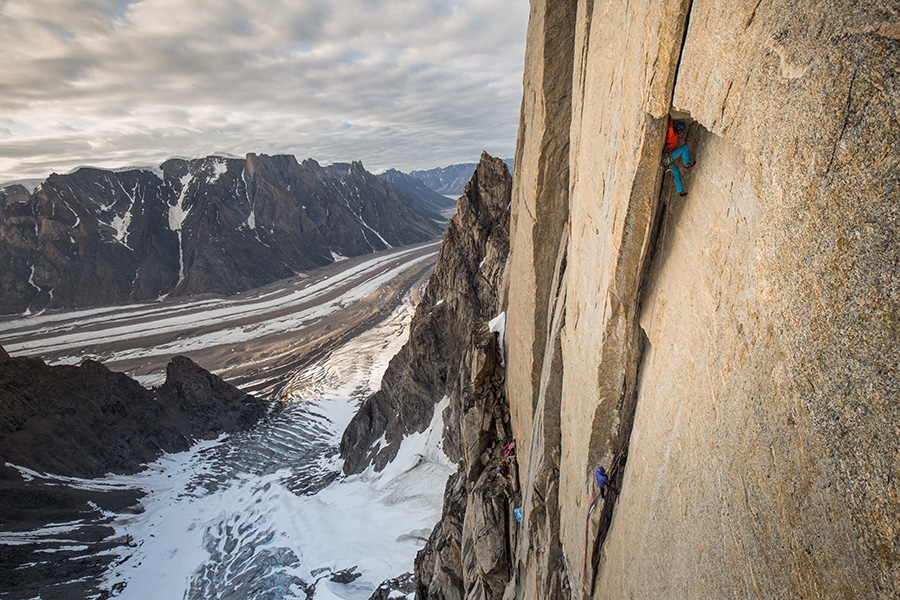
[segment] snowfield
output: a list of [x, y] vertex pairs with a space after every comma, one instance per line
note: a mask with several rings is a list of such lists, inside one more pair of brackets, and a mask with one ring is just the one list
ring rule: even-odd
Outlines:
[[[367, 599], [382, 581], [412, 570], [412, 562], [440, 515], [445, 482], [455, 468], [442, 452], [442, 413], [448, 401], [440, 403], [428, 431], [405, 438], [397, 458], [381, 474], [370, 470], [354, 477], [339, 476], [341, 464], [336, 452], [340, 437], [362, 398], [376, 389], [388, 361], [402, 345], [414, 306], [407, 302], [382, 325], [355, 339], [291, 383], [295, 400], [280, 415], [256, 431], [198, 445], [189, 452], [164, 457], [143, 474], [129, 481], [147, 491], [143, 513], [115, 521], [116, 535], [139, 540], [129, 556], [117, 564], [105, 585], [108, 590], [123, 588], [121, 599], [190, 598], [228, 597], [252, 598], [264, 588], [267, 597], [304, 598], [315, 583], [313, 598]], [[361, 576], [347, 584], [332, 582], [328, 576], [346, 569]]]
[[[19, 470], [28, 477], [49, 477], [54, 484], [91, 489], [143, 489], [139, 511], [104, 512], [121, 544], [106, 551], [114, 557], [99, 590], [121, 599], [199, 598], [297, 598], [366, 600], [383, 581], [412, 571], [415, 554], [422, 547], [440, 515], [446, 480], [455, 469], [442, 448], [444, 398], [438, 405], [428, 430], [405, 438], [396, 459], [379, 474], [371, 469], [350, 477], [342, 476], [338, 445], [343, 431], [364, 398], [377, 390], [389, 360], [405, 342], [415, 306], [413, 293], [405, 293], [402, 302], [377, 324], [332, 347], [298, 369], [280, 374], [278, 409], [254, 430], [199, 443], [185, 453], [165, 455], [140, 474], [89, 480], [53, 477]], [[110, 346], [100, 352], [117, 359], [137, 353], [152, 357], [158, 348], [133, 342], [129, 348], [114, 345], [121, 340], [142, 340], [141, 328], [161, 328], [177, 335], [179, 327], [196, 332], [170, 341], [176, 352], [203, 343], [233, 344], [237, 336], [268, 335], [279, 328], [303, 328], [297, 324], [329, 311], [334, 314], [373, 294], [404, 269], [413, 269], [437, 251], [435, 244], [424, 254], [407, 248], [360, 261], [342, 261], [342, 270], [290, 290], [273, 290], [233, 300], [207, 300], [170, 306], [153, 305], [40, 316], [3, 323], [0, 341], [11, 353], [52, 348], [58, 362], [72, 362], [86, 354], [83, 344], [101, 339]], [[8, 531], [0, 526], [0, 546], [42, 541], [44, 560], [57, 548], [72, 549], [74, 533], [84, 522], [50, 524], [33, 531]], [[260, 317], [251, 326], [239, 324], [250, 312]], [[217, 331], [202, 331], [206, 322], [215, 322]], [[20, 336], [7, 346], [9, 336]]]

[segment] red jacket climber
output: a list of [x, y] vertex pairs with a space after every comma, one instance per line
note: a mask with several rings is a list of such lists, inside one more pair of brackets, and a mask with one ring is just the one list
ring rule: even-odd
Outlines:
[[674, 121], [670, 118], [668, 121], [668, 125], [664, 149], [663, 165], [672, 173], [677, 193], [682, 196], [686, 195], [683, 185], [680, 172], [676, 164], [676, 158], [681, 157], [685, 168], [690, 168], [694, 164], [691, 160], [689, 149], [686, 143], [679, 145], [679, 134], [686, 130], [686, 126], [684, 122], [678, 121]]
[[[670, 153], [678, 147], [679, 138], [678, 140], [678, 132], [676, 132], [676, 122], [669, 118], [668, 123], [668, 127], [666, 136], [665, 147], [665, 152]], [[682, 132], [684, 129], [684, 123], [678, 123]]]

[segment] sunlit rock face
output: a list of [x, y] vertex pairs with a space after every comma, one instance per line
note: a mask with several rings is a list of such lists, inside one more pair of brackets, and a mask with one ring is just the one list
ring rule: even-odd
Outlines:
[[[505, 281], [506, 385], [513, 435], [517, 440], [523, 519], [507, 533], [511, 554], [505, 598], [898, 597], [900, 566], [896, 514], [900, 514], [900, 423], [897, 278], [900, 255], [897, 201], [900, 127], [895, 117], [898, 30], [888, 10], [877, 4], [778, 2], [774, 4], [546, 2], [532, 1], [524, 83], [525, 87], [511, 209], [510, 253]], [[686, 140], [697, 165], [682, 170], [687, 196], [679, 196], [661, 162], [668, 116], [687, 121]], [[596, 490], [593, 469], [610, 465], [623, 447], [628, 451], [613, 480], [616, 489], [587, 511]], [[501, 597], [493, 591], [463, 592], [448, 578], [443, 589], [423, 592], [427, 597]]]
[[51, 175], [31, 196], [20, 186], [6, 188], [1, 199], [5, 205], [0, 222], [0, 313], [12, 314], [51, 308], [74, 308], [155, 300], [161, 297], [210, 293], [227, 295], [246, 290], [348, 257], [427, 240], [440, 235], [443, 225], [438, 216], [423, 208], [416, 190], [396, 189], [355, 162], [322, 167], [310, 158], [300, 163], [292, 156], [247, 155], [246, 160], [214, 156], [195, 160], [172, 159], [160, 165], [161, 176], [145, 169], [120, 172], [84, 168], [68, 175]]

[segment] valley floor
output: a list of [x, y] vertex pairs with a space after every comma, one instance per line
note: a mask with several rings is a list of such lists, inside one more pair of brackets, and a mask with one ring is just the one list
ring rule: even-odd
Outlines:
[[[404, 440], [396, 460], [380, 473], [369, 471], [350, 477], [341, 476], [338, 449], [341, 434], [363, 399], [377, 389], [387, 364], [406, 339], [410, 320], [440, 246], [429, 243], [347, 261], [284, 283], [227, 300], [202, 300], [41, 315], [0, 323], [0, 343], [14, 355], [38, 355], [53, 363], [76, 363], [91, 357], [140, 377], [145, 384], [160, 382], [169, 356], [182, 353], [247, 390], [282, 402], [267, 420], [254, 430], [200, 443], [187, 453], [165, 456], [141, 474], [90, 480], [62, 478], [18, 469], [26, 482], [0, 477], [0, 501], [8, 499], [21, 514], [4, 511], [0, 526], [0, 596], [12, 598], [154, 598], [336, 598], [366, 600], [382, 581], [412, 570], [412, 560], [440, 515], [445, 480], [454, 469], [442, 451], [442, 411], [437, 411], [431, 427]], [[22, 511], [19, 498], [62, 498], [58, 512]]]
[[430, 272], [440, 246], [440, 241], [394, 249], [348, 260], [256, 290], [225, 299], [197, 299], [43, 314], [0, 321], [0, 344], [13, 356], [38, 356], [50, 364], [80, 364], [85, 358], [101, 361], [112, 370], [125, 372], [147, 385], [162, 383], [166, 365], [172, 356], [184, 355], [242, 389], [276, 398], [287, 376], [383, 320], [400, 302], [403, 295], [410, 290], [415, 294]]

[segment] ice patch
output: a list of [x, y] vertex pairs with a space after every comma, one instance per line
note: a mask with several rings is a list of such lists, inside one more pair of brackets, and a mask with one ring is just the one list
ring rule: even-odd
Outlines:
[[375, 230], [366, 223], [361, 217], [362, 216], [356, 215], [360, 223], [370, 231], [374, 233], [385, 246], [389, 249], [394, 248], [379, 232]]
[[43, 289], [34, 282], [35, 270], [35, 266], [33, 263], [30, 268], [30, 275], [28, 281], [29, 284], [33, 287], [39, 292]]
[[190, 212], [189, 208], [186, 210], [184, 206], [184, 201], [193, 177], [190, 173], [181, 178], [181, 182], [182, 188], [178, 199], [175, 204], [169, 207], [168, 216], [169, 227], [171, 231], [180, 231], [185, 220]]
[[123, 217], [117, 214], [109, 224], [116, 231], [115, 240], [130, 250], [132, 249], [128, 245], [127, 240], [129, 232], [128, 231], [132, 218], [132, 213], [136, 199], [138, 188], [137, 183], [130, 194], [122, 187], [120, 182], [119, 186], [130, 200], [130, 204]]
[[373, 450], [376, 455], [379, 451], [388, 445], [386, 439], [386, 434], [382, 434], [382, 436], [377, 440], [370, 445], [370, 450]]
[[504, 340], [505, 334], [505, 324], [506, 316], [505, 312], [502, 312], [493, 319], [489, 321], [489, 329], [490, 331], [498, 334], [498, 345], [500, 353], [501, 362], [501, 366], [505, 366]]
[[226, 173], [228, 168], [227, 162], [224, 160], [218, 160], [213, 162], [213, 172], [211, 176], [210, 183], [216, 183], [220, 179], [222, 175]]
[[348, 260], [348, 257], [342, 255], [334, 252], [335, 251], [331, 251], [331, 254], [334, 262], [338, 262], [346, 260]]
[[[254, 205], [250, 197], [249, 186], [246, 177], [246, 167], [242, 172], [241, 176], [244, 186], [245, 196], [249, 209], [249, 214], [244, 224], [248, 228], [255, 231], [256, 227]], [[256, 237], [259, 241], [258, 233]]]
[[184, 278], [184, 257], [182, 227], [191, 209], [184, 209], [184, 201], [193, 177], [190, 172], [181, 178], [182, 189], [176, 204], [169, 207], [168, 215], [169, 227], [171, 231], [177, 232], [179, 251], [179, 285]]
[[380, 473], [376, 473], [371, 466], [361, 475], [372, 482], [391, 481], [408, 472], [426, 462], [452, 469], [456, 466], [447, 456], [443, 448], [443, 413], [449, 405], [450, 400], [449, 396], [444, 396], [440, 402], [434, 407], [434, 412], [430, 424], [423, 432], [410, 434], [404, 438], [396, 456]]
[[446, 395], [436, 406], [431, 423], [425, 431], [407, 436], [402, 442], [396, 458], [377, 474], [372, 467], [361, 474], [339, 480], [315, 495], [304, 499], [299, 509], [306, 525], [300, 531], [300, 547], [304, 549], [304, 557], [310, 565], [333, 569], [354, 563], [365, 577], [376, 586], [382, 581], [411, 570], [415, 555], [425, 542], [440, 514], [446, 480], [456, 469], [443, 450], [443, 412], [450, 402]]

